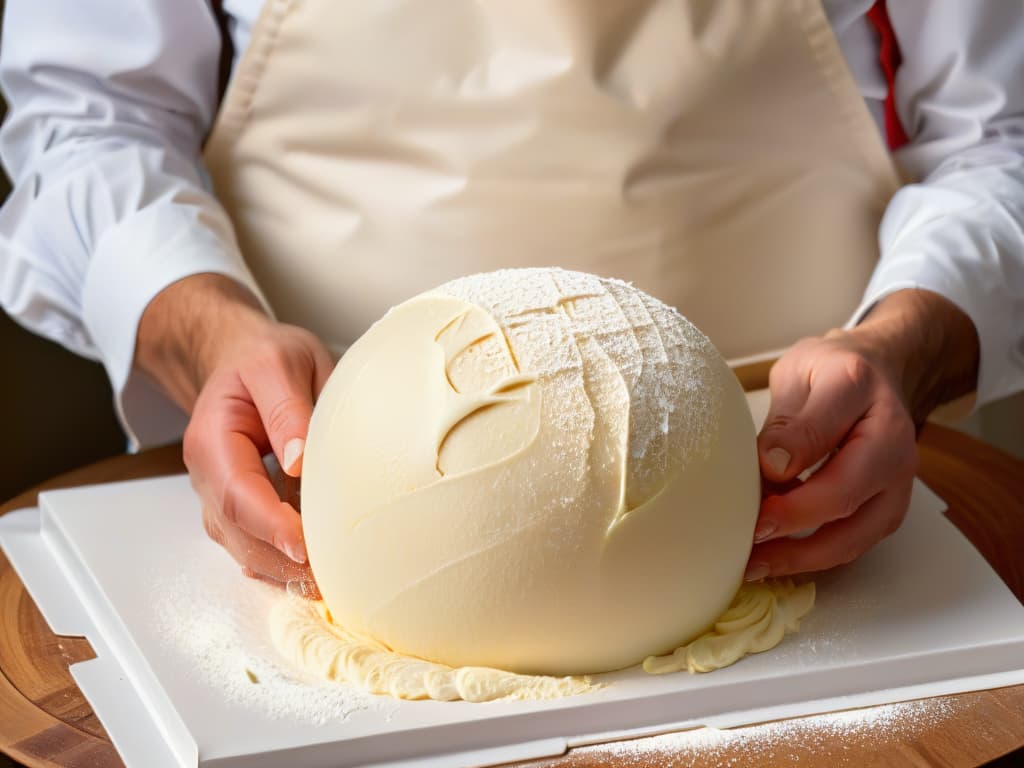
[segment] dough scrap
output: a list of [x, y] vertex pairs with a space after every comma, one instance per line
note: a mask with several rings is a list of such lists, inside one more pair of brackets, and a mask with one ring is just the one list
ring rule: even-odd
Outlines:
[[[370, 693], [390, 695], [400, 699], [481, 702], [497, 700], [546, 700], [587, 693], [605, 687], [588, 676], [556, 677], [518, 674], [485, 667], [452, 667], [398, 654], [377, 641], [357, 636], [334, 623], [326, 604], [286, 595], [273, 607], [270, 617], [271, 635], [277, 650], [301, 670], [317, 678], [354, 685]], [[728, 610], [719, 619], [711, 631], [663, 656], [649, 656], [642, 664], [643, 671], [657, 675], [677, 672], [704, 673], [731, 665], [747, 655], [767, 651], [779, 644], [786, 634], [798, 631], [801, 619], [811, 611], [815, 600], [815, 586], [812, 581], [798, 585], [789, 578], [742, 585]]]
[[686, 670], [692, 673], [709, 672], [732, 664], [747, 655], [766, 651], [778, 645], [786, 634], [798, 631], [801, 619], [812, 610], [815, 599], [815, 586], [812, 581], [797, 586], [792, 579], [785, 578], [745, 584], [741, 587], [729, 608], [716, 622], [713, 629], [667, 655], [647, 657], [643, 663], [643, 669], [650, 674], [663, 674]]
[[373, 694], [387, 694], [400, 699], [481, 702], [496, 700], [553, 699], [594, 691], [601, 687], [586, 677], [561, 677], [522, 675], [484, 667], [455, 668], [395, 653], [381, 643], [351, 633], [334, 623], [326, 605], [286, 594], [271, 609], [270, 622], [272, 640], [277, 650], [305, 673], [320, 679], [347, 683]]

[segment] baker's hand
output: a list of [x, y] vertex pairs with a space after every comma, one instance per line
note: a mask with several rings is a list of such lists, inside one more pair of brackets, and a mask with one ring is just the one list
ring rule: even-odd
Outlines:
[[[182, 304], [174, 295], [189, 291], [188, 302], [196, 302], [195, 292], [220, 294], [215, 301], [208, 295], [202, 306], [217, 309], [203, 312], [205, 322], [192, 325], [193, 342], [188, 347], [187, 375], [165, 387], [187, 408], [192, 391], [196, 392], [182, 448], [193, 487], [201, 499], [204, 528], [209, 536], [223, 546], [241, 566], [246, 575], [277, 583], [298, 582], [308, 595], [316, 592], [307, 562], [300, 516], [294, 506], [279, 498], [260, 456], [271, 451], [287, 474], [298, 478], [313, 404], [333, 368], [332, 356], [315, 336], [301, 328], [277, 323], [265, 315], [245, 292], [215, 276], [201, 276], [207, 283], [188, 278], [154, 299], [155, 320], [159, 322], [161, 312], [180, 314]], [[139, 335], [147, 329], [145, 314]]]
[[[783, 355], [770, 372], [771, 406], [757, 443], [764, 490], [753, 548], [746, 573], [747, 580], [825, 569], [854, 560], [900, 526], [908, 507], [918, 460], [915, 433], [933, 407], [975, 387], [978, 359], [977, 337], [972, 322], [952, 304], [933, 293], [909, 290], [893, 294], [880, 303], [861, 326], [801, 341]], [[797, 476], [824, 459], [824, 464], [803, 483]], [[814, 531], [801, 539], [791, 535]]]
[[[770, 374], [771, 406], [757, 445], [766, 488], [755, 533], [755, 544], [746, 575], [750, 579], [824, 569], [853, 560], [900, 526], [908, 506], [917, 460], [914, 424], [894, 373], [851, 332], [835, 331], [824, 337], [804, 340], [793, 347], [775, 364]], [[826, 463], [806, 481], [787, 489], [787, 484], [826, 456]], [[791, 539], [792, 534], [818, 529], [807, 538]]]

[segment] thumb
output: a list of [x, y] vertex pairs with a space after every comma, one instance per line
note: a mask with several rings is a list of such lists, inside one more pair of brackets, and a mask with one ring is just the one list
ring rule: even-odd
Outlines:
[[255, 370], [251, 369], [240, 374], [243, 382], [252, 397], [273, 451], [281, 467], [288, 476], [297, 477], [301, 474], [302, 460], [313, 407], [313, 390], [314, 372], [312, 364], [299, 362], [306, 356], [297, 352], [293, 355], [282, 355], [269, 365], [265, 363]]
[[762, 473], [767, 480], [777, 483], [788, 482], [816, 464], [838, 445], [871, 404], [864, 387], [851, 387], [849, 378], [841, 372], [827, 369], [815, 371], [812, 386], [809, 374], [785, 373], [771, 379], [771, 404], [763, 427], [758, 437], [758, 453]]

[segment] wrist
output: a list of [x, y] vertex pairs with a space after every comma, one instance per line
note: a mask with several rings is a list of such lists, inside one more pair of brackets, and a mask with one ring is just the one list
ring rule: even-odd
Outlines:
[[271, 322], [249, 291], [229, 277], [212, 273], [203, 273], [187, 277], [172, 284], [155, 296], [144, 312], [139, 324], [135, 355], [136, 363], [161, 385], [166, 393], [183, 409], [190, 411], [204, 383], [223, 358], [244, 338], [257, 333]]
[[972, 391], [976, 387], [979, 359], [978, 335], [970, 318], [954, 304], [939, 294], [927, 290], [907, 289], [893, 293], [880, 300], [850, 333], [866, 344], [892, 377], [901, 392], [915, 423], [920, 427], [934, 408]]

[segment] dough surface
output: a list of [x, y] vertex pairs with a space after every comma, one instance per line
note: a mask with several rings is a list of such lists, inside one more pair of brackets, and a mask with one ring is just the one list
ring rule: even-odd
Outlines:
[[754, 426], [740, 385], [710, 342], [674, 310], [624, 283], [556, 269], [505, 270], [461, 279], [398, 305], [366, 332], [339, 362], [314, 411], [305, 454], [302, 487], [303, 523], [311, 567], [335, 622], [353, 636], [373, 639], [390, 651], [449, 667], [486, 667], [533, 675], [590, 674], [627, 667], [691, 641], [712, 627], [737, 593], [751, 545], [760, 494]]

